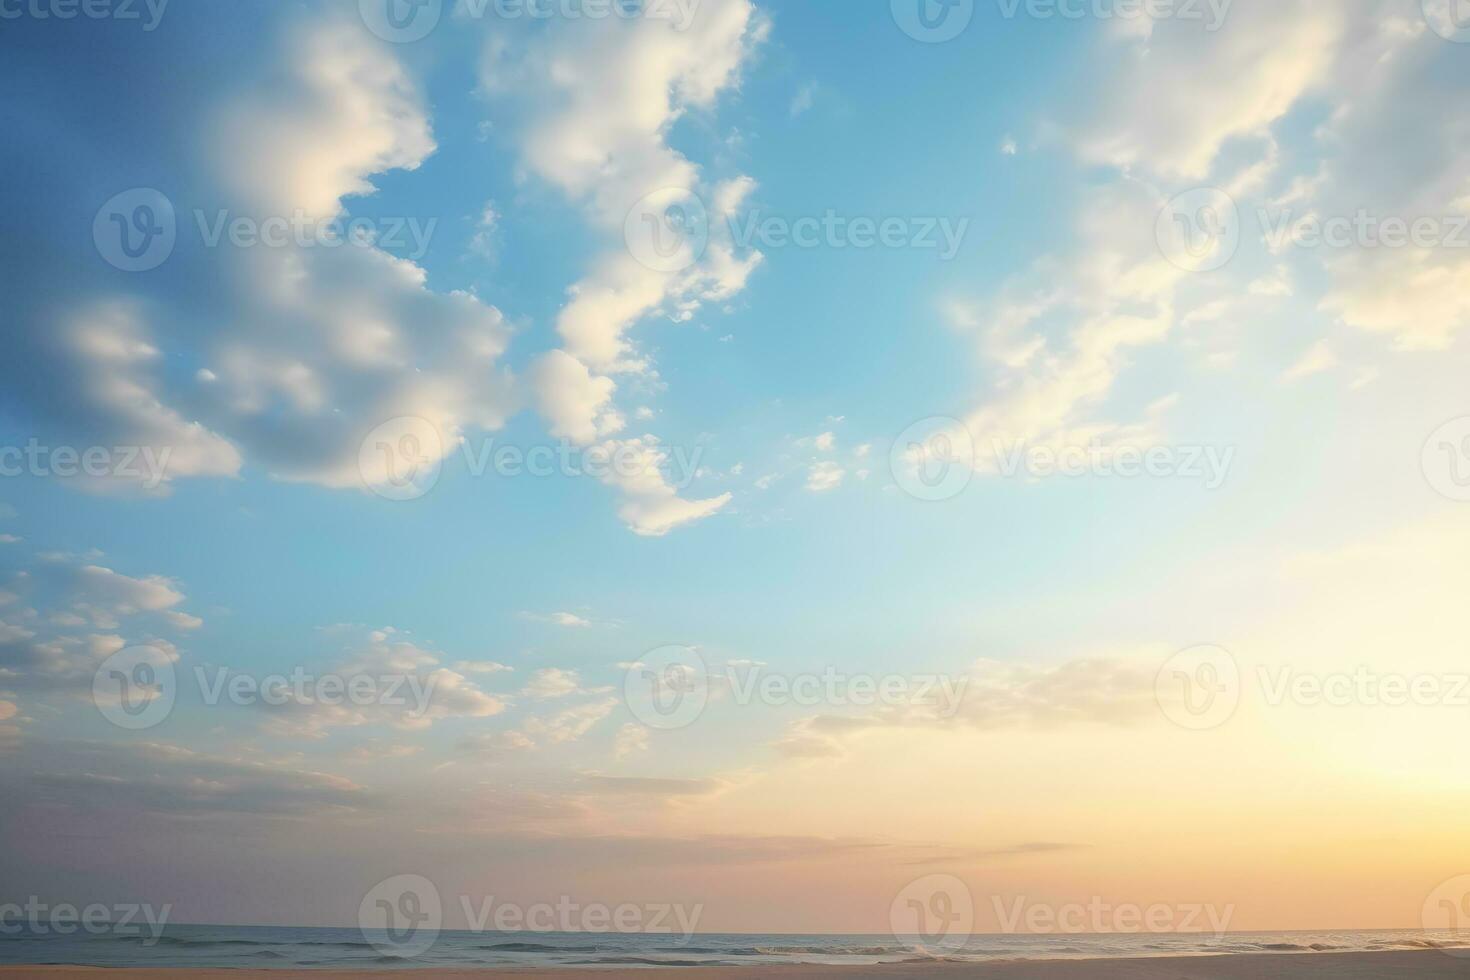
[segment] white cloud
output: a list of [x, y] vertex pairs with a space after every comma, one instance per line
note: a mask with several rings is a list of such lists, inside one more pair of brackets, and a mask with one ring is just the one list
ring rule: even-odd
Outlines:
[[521, 693], [526, 696], [538, 699], [554, 699], [582, 693], [580, 678], [576, 671], [558, 668], [543, 668], [535, 672]]
[[548, 421], [552, 436], [568, 439], [580, 445], [586, 445], [612, 434], [623, 427], [623, 419], [611, 406], [617, 385], [610, 377], [592, 375], [583, 363], [565, 351], [553, 350], [537, 359], [527, 373], [527, 380], [535, 395], [538, 409]]
[[459, 661], [454, 666], [457, 671], [468, 674], [491, 674], [514, 671], [512, 667], [493, 661]]
[[[428, 289], [423, 268], [365, 243], [323, 249], [292, 243], [283, 247], [213, 248], [200, 253], [200, 291], [210, 293], [207, 315], [182, 292], [172, 304], [93, 298], [59, 315], [53, 328], [61, 340], [49, 354], [47, 392], [68, 439], [167, 452], [165, 482], [184, 477], [235, 476], [247, 459], [279, 478], [337, 487], [359, 487], [388, 479], [388, 462], [359, 454], [367, 433], [391, 419], [414, 417], [437, 436], [420, 447], [429, 458], [450, 454], [468, 429], [497, 429], [515, 403], [510, 380], [495, 364], [511, 333], [500, 312], [465, 293], [438, 294]], [[372, 192], [371, 176], [393, 168], [415, 169], [434, 148], [426, 105], [389, 46], [376, 43], [357, 19], [343, 15], [291, 21], [281, 49], [262, 77], [247, 78], [225, 99], [200, 98], [204, 116], [184, 121], [209, 144], [200, 157], [209, 169], [192, 175], [217, 210], [205, 216], [326, 219], [342, 215], [345, 197]], [[182, 377], [162, 370], [166, 360], [196, 364]], [[192, 329], [204, 317], [210, 329]]]
[[816, 82], [807, 82], [801, 86], [793, 97], [789, 107], [789, 115], [793, 120], [813, 108], [817, 87]]
[[575, 741], [584, 736], [601, 721], [610, 715], [619, 703], [618, 699], [610, 698], [567, 709], [547, 718], [532, 718], [527, 721], [524, 728], [529, 735], [544, 739], [553, 744], [561, 744]]
[[1175, 324], [1175, 292], [1186, 272], [1164, 259], [1154, 239], [1154, 222], [1163, 201], [1156, 192], [1127, 181], [1098, 190], [1079, 217], [1074, 249], [1065, 256], [1047, 256], [1028, 273], [1014, 278], [992, 305], [952, 304], [946, 309], [955, 327], [973, 334], [994, 367], [993, 396], [965, 420], [969, 438], [954, 439], [955, 450], [965, 454], [973, 443], [974, 459], [959, 459], [989, 473], [999, 466], [999, 457], [1016, 444], [1062, 446], [1134, 442], [1149, 438], [1153, 419], [1117, 423], [1097, 415], [1127, 364], [1131, 350], [1163, 342]]
[[1204, 180], [1228, 139], [1265, 136], [1301, 96], [1326, 82], [1347, 20], [1346, 5], [1317, 3], [1312, 0], [1278, 0], [1268, 3], [1237, 3], [1230, 9], [1227, 30], [1203, 31], [1200, 24], [1182, 19], [1158, 20], [1144, 36], [1117, 35], [1107, 51], [1106, 79], [1094, 88], [1098, 98], [1078, 103], [1084, 119], [1071, 130], [1078, 150], [1085, 160], [1126, 168], [1137, 166], [1171, 179]]
[[485, 692], [461, 672], [440, 666], [439, 656], [405, 639], [393, 629], [370, 630], [345, 661], [316, 676], [340, 678], [349, 692], [356, 683], [380, 696], [347, 699], [318, 697], [313, 686], [303, 691], [301, 697], [293, 690], [286, 704], [268, 707], [267, 732], [320, 739], [333, 729], [384, 725], [403, 730], [425, 730], [438, 721], [454, 718], [488, 718], [502, 713], [508, 706], [506, 699]]
[[[564, 349], [542, 357], [531, 370], [538, 407], [556, 434], [587, 445], [621, 430], [626, 421], [613, 405], [615, 373], [650, 373], [651, 366], [627, 335], [639, 320], [660, 311], [676, 320], [686, 320], [706, 302], [722, 300], [739, 292], [760, 260], [759, 252], [737, 256], [726, 222], [755, 185], [744, 177], [707, 184], [699, 167], [667, 143], [668, 127], [688, 112], [708, 108], [737, 82], [740, 67], [767, 28], [749, 0], [710, 0], [699, 5], [685, 30], [655, 17], [608, 22], [568, 19], [533, 37], [494, 36], [487, 45], [482, 71], [485, 92], [527, 116], [515, 138], [525, 167], [584, 208], [592, 225], [609, 240], [610, 247], [595, 257], [589, 271], [573, 286], [556, 324]], [[651, 193], [673, 190], [703, 196], [711, 235], [702, 257], [676, 272], [652, 269], [633, 256], [624, 242], [624, 224], [637, 203]], [[630, 478], [614, 475], [604, 481], [626, 493], [618, 514], [636, 534], [654, 537], [723, 509], [730, 495], [689, 502], [653, 472]], [[646, 435], [606, 446], [658, 456], [656, 437]]]
[[113, 300], [88, 305], [72, 313], [61, 327], [61, 358], [73, 393], [72, 418], [96, 445], [140, 448], [132, 464], [119, 456], [107, 477], [78, 476], [75, 480], [83, 488], [103, 490], [134, 485], [151, 492], [166, 491], [168, 483], [176, 478], [237, 475], [243, 459], [231, 441], [163, 402], [156, 370], [162, 355], [153, 342], [142, 306], [131, 301]]
[[436, 147], [422, 101], [405, 69], [385, 47], [373, 43], [361, 26], [345, 17], [288, 32], [280, 70], [272, 85], [261, 86], [219, 118], [214, 143], [219, 168], [229, 183], [240, 189], [251, 206], [264, 215], [290, 215], [300, 208], [311, 218], [336, 215], [343, 197], [374, 192], [369, 175], [395, 169], [415, 169]]
[[1329, 370], [1338, 365], [1338, 359], [1329, 342], [1324, 340], [1316, 343], [1284, 374], [1284, 380], [1296, 380]]
[[813, 464], [808, 471], [806, 483], [806, 490], [816, 493], [822, 493], [837, 489], [841, 484], [846, 474], [844, 469], [837, 463], [829, 461], [822, 461]]
[[701, 500], [687, 500], [678, 496], [678, 489], [670, 483], [664, 472], [669, 454], [651, 435], [639, 438], [611, 441], [600, 445], [609, 458], [623, 460], [623, 466], [610, 468], [601, 479], [622, 491], [625, 499], [618, 512], [620, 517], [636, 535], [659, 538], [680, 526], [719, 513], [734, 497], [729, 493]]
[[[698, 190], [699, 168], [666, 142], [668, 126], [690, 110], [711, 107], [718, 95], [735, 83], [741, 65], [765, 29], [750, 0], [710, 0], [700, 5], [685, 31], [657, 18], [634, 18], [618, 22], [569, 19], [536, 38], [493, 37], [487, 49], [482, 76], [488, 92], [533, 102], [531, 117], [518, 136], [526, 167], [584, 205], [594, 224], [618, 242], [595, 262], [593, 270], [575, 288], [557, 323], [568, 353], [598, 372], [636, 369], [625, 334], [635, 322], [669, 300], [685, 313], [706, 299], [721, 298], [741, 289], [755, 259], [736, 259], [726, 243], [714, 242], [700, 265], [675, 275], [645, 268], [622, 248], [623, 223], [637, 201], [662, 189]], [[727, 183], [710, 191], [711, 228], [718, 228], [722, 211], [740, 193]]]
[[649, 747], [649, 731], [645, 726], [635, 723], [625, 723], [619, 730], [614, 741], [614, 753], [616, 757], [621, 759], [629, 755], [647, 751]]

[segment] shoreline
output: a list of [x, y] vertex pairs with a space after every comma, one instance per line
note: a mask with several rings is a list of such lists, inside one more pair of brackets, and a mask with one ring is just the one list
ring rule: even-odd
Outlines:
[[503, 967], [342, 970], [290, 968], [278, 969], [235, 968], [207, 969], [168, 967], [0, 966], [2, 980], [85, 980], [92, 977], [113, 980], [144, 980], [162, 975], [178, 980], [345, 980], [363, 977], [429, 980], [491, 980], [498, 977], [535, 977], [541, 980], [623, 980], [645, 980], [656, 973], [691, 980], [754, 980], [773, 977], [782, 980], [913, 980], [920, 977], [943, 977], [952, 980], [1232, 980], [1289, 980], [1330, 977], [1352, 980], [1449, 980], [1470, 977], [1470, 957], [1457, 957], [1440, 950], [1328, 953], [1259, 953], [1114, 959], [1016, 960], [979, 963], [912, 963], [864, 966], [780, 965], [712, 967], [566, 968]]

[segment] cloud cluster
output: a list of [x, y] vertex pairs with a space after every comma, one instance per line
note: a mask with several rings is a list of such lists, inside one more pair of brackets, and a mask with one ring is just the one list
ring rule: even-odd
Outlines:
[[[530, 369], [527, 379], [537, 406], [555, 434], [587, 447], [603, 439], [607, 449], [657, 454], [658, 439], [647, 435], [619, 441], [607, 439], [626, 427], [625, 415], [615, 407], [616, 374], [647, 374], [651, 366], [627, 338], [633, 325], [656, 312], [684, 321], [707, 302], [723, 300], [741, 291], [760, 258], [759, 253], [737, 254], [726, 223], [755, 184], [744, 176], [706, 186], [698, 166], [668, 144], [668, 129], [688, 111], [707, 109], [738, 80], [739, 69], [768, 28], [749, 0], [716, 0], [700, 4], [690, 24], [681, 29], [659, 18], [630, 18], [615, 24], [569, 19], [540, 34], [511, 42], [499, 34], [487, 43], [482, 70], [483, 87], [494, 101], [532, 102], [516, 138], [525, 168], [575, 201], [610, 245], [594, 258], [591, 270], [574, 286], [556, 324], [563, 348], [543, 355]], [[688, 261], [666, 270], [639, 259], [625, 241], [625, 227], [650, 194], [697, 202], [706, 211], [708, 239], [700, 250], [687, 241]], [[689, 502], [654, 469], [638, 480], [608, 479], [626, 498], [619, 515], [636, 533], [654, 537], [722, 510], [730, 495]]]
[[796, 759], [844, 757], [848, 740], [872, 732], [914, 728], [963, 729], [987, 731], [1010, 729], [1049, 730], [1072, 725], [1128, 726], [1162, 719], [1154, 681], [1165, 656], [1149, 653], [1132, 656], [1100, 656], [1050, 665], [980, 661], [962, 678], [962, 695], [953, 706], [921, 703], [884, 707], [864, 714], [821, 714], [803, 718], [789, 726], [773, 746], [779, 754]]
[[176, 663], [180, 653], [167, 636], [198, 628], [203, 621], [178, 608], [187, 600], [178, 581], [159, 575], [131, 576], [98, 563], [98, 556], [51, 553], [39, 556], [27, 567], [12, 573], [0, 595], [0, 689], [42, 695], [56, 692], [72, 698], [91, 694], [95, 670], [108, 657], [130, 645], [148, 644], [163, 662]]

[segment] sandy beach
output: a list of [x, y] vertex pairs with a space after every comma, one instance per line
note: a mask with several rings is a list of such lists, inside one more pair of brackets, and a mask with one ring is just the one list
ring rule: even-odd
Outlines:
[[177, 970], [139, 969], [113, 970], [76, 967], [0, 967], [0, 978], [7, 980], [144, 980], [162, 975], [185, 980], [338, 980], [363, 976], [420, 980], [469, 980], [473, 978], [534, 977], [538, 980], [585, 980], [594, 973], [601, 980], [644, 980], [655, 971], [685, 980], [744, 980], [764, 977], [779, 980], [911, 980], [922, 977], [939, 977], [948, 980], [1214, 980], [1297, 980], [1301, 978], [1339, 978], [1369, 980], [1435, 980], [1470, 977], [1470, 958], [1456, 958], [1439, 951], [1406, 951], [1402, 952], [1332, 954], [1270, 954], [1206, 957], [1016, 962], [981, 964], [911, 964], [867, 967], [777, 966], [713, 968], [580, 970], [502, 968], [478, 970], [347, 971], [321, 970]]

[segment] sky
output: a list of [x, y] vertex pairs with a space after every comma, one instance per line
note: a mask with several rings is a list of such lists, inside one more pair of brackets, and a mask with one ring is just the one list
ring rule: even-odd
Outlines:
[[[184, 922], [345, 925], [384, 878], [418, 874], [445, 896], [445, 925], [462, 926], [455, 897], [699, 904], [703, 930], [888, 933], [904, 895], [960, 886], [977, 931], [998, 932], [1010, 902], [1229, 907], [1232, 929], [1418, 928], [1449, 887], [1470, 894], [1463, 742], [1470, 700], [1462, 611], [1470, 520], [1470, 99], [1470, 14], [1443, 0], [1132, 2], [1124, 0], [651, 0], [647, 3], [297, 0], [270, 4], [0, 2], [0, 126], [6, 134], [0, 378], [0, 874], [5, 893], [48, 900], [170, 903]], [[268, 704], [272, 678], [301, 681]]]

